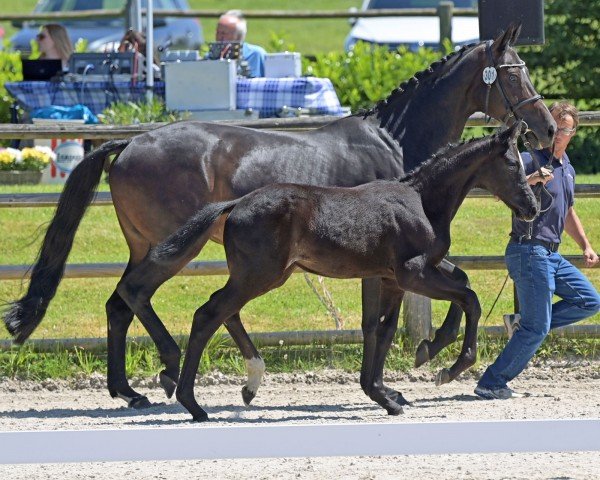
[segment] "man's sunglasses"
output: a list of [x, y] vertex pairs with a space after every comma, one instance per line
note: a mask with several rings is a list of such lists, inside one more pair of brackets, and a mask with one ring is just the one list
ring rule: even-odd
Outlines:
[[575, 134], [576, 133], [576, 129], [574, 128], [561, 128], [557, 129], [557, 132], [562, 134], [566, 136], [571, 136]]

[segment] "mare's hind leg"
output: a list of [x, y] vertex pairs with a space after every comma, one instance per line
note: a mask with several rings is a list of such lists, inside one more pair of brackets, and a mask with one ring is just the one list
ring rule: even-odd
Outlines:
[[[363, 317], [363, 330], [364, 342], [363, 363], [361, 371], [361, 386], [367, 395], [383, 407], [391, 415], [397, 415], [403, 412], [401, 405], [408, 404], [402, 394], [385, 386], [383, 382], [383, 368], [386, 356], [397, 328], [400, 308], [404, 292], [400, 289], [395, 281], [378, 279], [379, 289], [377, 310], [379, 315], [375, 320], [371, 317]], [[367, 288], [363, 288], [363, 294], [377, 294], [375, 282], [366, 285]], [[363, 298], [363, 305], [368, 304], [369, 300]]]
[[[418, 367], [432, 359], [444, 348], [452, 343], [457, 339], [463, 312], [459, 305], [452, 303], [444, 320], [441, 327], [437, 329], [433, 340], [424, 339], [418, 346], [415, 357], [415, 367]], [[438, 266], [438, 268], [443, 274], [464, 286], [469, 287], [469, 280], [466, 273], [444, 258]]]
[[248, 377], [247, 383], [242, 389], [242, 397], [245, 405], [248, 406], [254, 398], [261, 383], [265, 370], [265, 364], [262, 358], [252, 342], [241, 321], [239, 314], [238, 312], [225, 321], [225, 325], [228, 331], [240, 350], [245, 360]]
[[138, 393], [132, 389], [127, 381], [125, 367], [126, 343], [125, 341], [128, 328], [133, 318], [133, 313], [129, 307], [115, 290], [106, 304], [106, 308], [108, 327], [107, 350], [107, 385], [110, 395], [114, 398], [120, 398], [126, 401], [131, 408], [142, 408], [150, 406], [150, 403], [146, 397]]
[[408, 266], [413, 267], [407, 270], [400, 266], [395, 270], [400, 287], [434, 299], [450, 301], [460, 306], [465, 313], [466, 321], [465, 336], [460, 354], [455, 363], [448, 369], [444, 369], [437, 374], [436, 381], [437, 386], [453, 380], [463, 371], [475, 363], [477, 347], [477, 327], [481, 312], [481, 308], [477, 296], [474, 291], [458, 282], [442, 274], [438, 268], [425, 264], [423, 260], [415, 259], [414, 264]]

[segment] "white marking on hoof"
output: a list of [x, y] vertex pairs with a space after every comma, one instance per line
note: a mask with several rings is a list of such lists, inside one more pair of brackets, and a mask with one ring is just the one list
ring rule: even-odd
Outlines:
[[251, 359], [245, 359], [246, 367], [248, 375], [248, 380], [246, 384], [247, 389], [255, 395], [261, 383], [265, 370], [265, 363], [261, 357], [255, 357]]

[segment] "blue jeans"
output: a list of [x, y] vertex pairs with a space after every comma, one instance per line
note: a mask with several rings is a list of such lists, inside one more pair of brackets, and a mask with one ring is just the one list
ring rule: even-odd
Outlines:
[[[478, 383], [479, 386], [495, 389], [504, 387], [522, 371], [533, 356], [551, 329], [565, 326], [586, 318], [600, 311], [600, 296], [588, 279], [575, 267], [558, 253], [552, 253], [543, 246], [530, 243], [521, 244], [510, 242], [506, 248], [505, 259], [509, 274], [515, 284], [520, 306], [521, 326], [514, 334], [494, 363], [488, 367]], [[552, 304], [554, 293], [562, 300]]]

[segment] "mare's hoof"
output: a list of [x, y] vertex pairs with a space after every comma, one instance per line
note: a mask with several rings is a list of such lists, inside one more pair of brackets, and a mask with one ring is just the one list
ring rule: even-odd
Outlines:
[[166, 394], [167, 398], [171, 398], [176, 390], [177, 383], [163, 371], [159, 375], [159, 382]]
[[404, 413], [403, 409], [400, 405], [396, 404], [395, 406], [391, 406], [385, 407], [386, 411], [387, 411], [388, 415], [395, 416], [397, 416]]
[[419, 367], [430, 360], [429, 352], [428, 347], [428, 340], [423, 340], [419, 345], [416, 352], [415, 357], [415, 368]]
[[153, 406], [146, 396], [139, 396], [131, 399], [128, 403], [128, 407], [135, 409], [142, 409], [149, 408]]
[[448, 369], [441, 369], [436, 376], [435, 381], [436, 386], [440, 386], [444, 384], [448, 383], [451, 381], [450, 374]]
[[202, 413], [198, 414], [193, 416], [192, 421], [195, 422], [205, 422], [209, 420], [209, 418], [206, 412], [203, 411]]
[[255, 397], [257, 392], [253, 392], [248, 389], [245, 385], [242, 389], [242, 396], [245, 406], [249, 406], [251, 402]]

